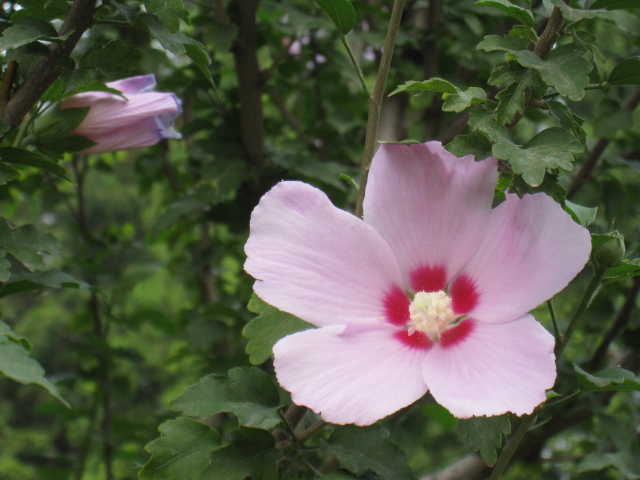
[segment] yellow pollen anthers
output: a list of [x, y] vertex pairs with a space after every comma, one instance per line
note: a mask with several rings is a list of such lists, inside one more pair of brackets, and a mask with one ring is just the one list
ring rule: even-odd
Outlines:
[[445, 329], [448, 324], [455, 320], [452, 308], [452, 299], [443, 291], [435, 292], [419, 292], [415, 295], [414, 299], [409, 308], [410, 319], [409, 328], [409, 333], [412, 334], [416, 331], [420, 331], [426, 334], [434, 340], [437, 340], [441, 331]]

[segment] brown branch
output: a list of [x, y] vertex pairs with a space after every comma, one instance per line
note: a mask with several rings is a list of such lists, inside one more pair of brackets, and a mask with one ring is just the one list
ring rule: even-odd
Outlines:
[[22, 85], [17, 89], [0, 114], [1, 120], [14, 126], [19, 125], [23, 118], [37, 102], [49, 87], [58, 77], [63, 70], [60, 64], [60, 59], [70, 55], [84, 32], [88, 29], [92, 22], [92, 18], [96, 0], [75, 0], [59, 32], [59, 36], [70, 34], [62, 43], [52, 43], [50, 47], [50, 55], [41, 59], [35, 66]]
[[564, 23], [562, 13], [559, 7], [554, 7], [554, 8], [545, 28], [534, 49], [534, 53], [544, 60], [559, 37]]
[[238, 81], [238, 92], [240, 107], [241, 139], [248, 163], [255, 166], [260, 165], [264, 162], [264, 128], [262, 98], [262, 74], [259, 67], [257, 55], [257, 39], [256, 16], [259, 0], [235, 0], [234, 5], [235, 19], [239, 29], [238, 34], [232, 49], [235, 62]]
[[[592, 173], [610, 142], [608, 138], [600, 138], [586, 157], [580, 169], [571, 182], [567, 190], [567, 199], [573, 198], [580, 188], [592, 178]], [[633, 111], [640, 103], [640, 88], [638, 88], [630, 99], [624, 104], [623, 109]]]
[[8, 63], [3, 79], [2, 89], [0, 93], [0, 108], [3, 108], [10, 99], [11, 89], [13, 85], [17, 71], [18, 66], [17, 61], [13, 60]]

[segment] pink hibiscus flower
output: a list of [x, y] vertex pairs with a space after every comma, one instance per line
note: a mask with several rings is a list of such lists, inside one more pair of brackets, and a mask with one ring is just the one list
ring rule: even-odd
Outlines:
[[553, 337], [528, 312], [564, 288], [588, 261], [591, 245], [588, 231], [571, 220], [558, 204], [544, 194], [525, 195], [522, 199], [510, 193], [502, 204], [492, 210], [492, 201], [497, 175], [497, 159], [491, 158], [476, 163], [471, 155], [460, 159], [445, 151], [437, 141], [421, 145], [382, 145], [373, 160], [364, 207], [364, 221], [333, 206], [322, 192], [302, 182], [281, 182], [264, 196], [252, 215], [245, 270], [257, 279], [253, 290], [265, 301], [319, 327], [287, 336], [274, 345], [275, 367], [279, 383], [290, 392], [295, 403], [309, 407], [331, 423], [368, 425], [410, 404], [429, 391], [438, 402], [459, 418], [512, 412], [518, 415], [530, 413], [545, 399], [545, 391], [553, 386], [556, 375]]

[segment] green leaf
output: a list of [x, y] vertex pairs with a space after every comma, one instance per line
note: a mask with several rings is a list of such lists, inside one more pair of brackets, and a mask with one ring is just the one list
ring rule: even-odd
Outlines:
[[522, 66], [535, 69], [546, 83], [556, 89], [558, 93], [575, 101], [583, 99], [585, 93], [584, 88], [589, 82], [588, 73], [593, 69], [590, 61], [582, 57], [586, 52], [586, 48], [573, 43], [556, 48], [543, 60], [531, 51], [525, 50], [516, 53], [517, 60]]
[[640, 0], [597, 0], [589, 7], [592, 9], [599, 9], [603, 8], [607, 10], [628, 9], [636, 8], [640, 8]]
[[475, 5], [493, 7], [506, 13], [529, 27], [533, 27], [534, 23], [533, 16], [530, 10], [517, 6], [506, 0], [482, 0], [475, 3]]
[[249, 476], [254, 480], [277, 480], [277, 464], [282, 455], [282, 450], [275, 448], [275, 439], [268, 431], [246, 428], [241, 428], [232, 434], [230, 445], [211, 453], [209, 458], [210, 464], [197, 480], [243, 480]]
[[147, 13], [139, 15], [139, 19], [143, 21], [147, 26], [152, 37], [158, 41], [162, 47], [178, 57], [186, 54], [185, 44], [190, 44], [201, 45], [200, 43], [179, 32], [175, 33], [170, 31], [167, 27], [160, 22], [156, 16]]
[[596, 218], [598, 207], [592, 208], [581, 206], [569, 201], [570, 200], [565, 200], [565, 205], [564, 209], [568, 212], [575, 221], [584, 227], [588, 227]]
[[461, 90], [459, 89], [449, 82], [440, 78], [435, 77], [428, 80], [422, 81], [409, 81], [399, 86], [392, 92], [388, 95], [391, 96], [402, 92], [411, 91], [435, 91], [445, 93], [456, 93]]
[[525, 107], [526, 91], [532, 85], [531, 72], [527, 71], [521, 75], [511, 84], [505, 89], [499, 92], [496, 97], [499, 101], [496, 111], [496, 120], [502, 124], [506, 124], [510, 122], [517, 113], [524, 113]]
[[332, 20], [342, 35], [345, 35], [353, 29], [356, 21], [356, 13], [350, 0], [316, 0], [316, 2]]
[[469, 123], [472, 132], [478, 132], [485, 136], [490, 141], [495, 143], [499, 142], [512, 143], [510, 134], [506, 127], [498, 123], [494, 119], [493, 112], [483, 109], [479, 109], [471, 112]]
[[596, 452], [587, 454], [577, 466], [577, 473], [582, 473], [592, 471], [597, 471], [611, 467], [617, 469], [625, 480], [633, 480], [640, 479], [640, 469], [637, 457], [627, 452], [605, 453], [599, 453]]
[[599, 11], [594, 9], [586, 9], [573, 8], [566, 4], [565, 4], [563, 0], [551, 0], [551, 2], [554, 6], [559, 8], [561, 10], [563, 18], [568, 22], [577, 22], [586, 19], [590, 19], [595, 18], [599, 14], [605, 12], [602, 10]]
[[162, 436], [148, 444], [144, 449], [152, 455], [149, 460], [138, 473], [139, 480], [186, 480], [190, 478], [198, 478], [209, 464], [209, 456], [212, 452], [221, 448], [221, 439], [217, 432], [205, 424], [186, 417], [180, 417], [174, 420], [170, 420], [160, 425], [159, 430]]
[[42, 387], [66, 406], [70, 405], [61, 397], [57, 387], [44, 376], [44, 370], [38, 362], [30, 356], [28, 351], [21, 345], [7, 342], [0, 344], [0, 372], [6, 376], [22, 384], [34, 384]]
[[0, 51], [4, 51], [10, 49], [14, 49], [38, 40], [42, 40], [59, 42], [65, 39], [62, 37], [58, 37], [57, 31], [49, 22], [33, 17], [28, 17], [17, 20], [14, 25], [4, 30], [0, 39]]
[[609, 269], [606, 274], [604, 283], [607, 284], [626, 278], [640, 275], [640, 258], [633, 259], [624, 259], [618, 264]]
[[54, 289], [68, 288], [86, 290], [90, 288], [89, 284], [57, 269], [53, 269], [40, 273], [26, 273], [11, 275], [10, 279], [0, 291], [0, 297], [4, 297], [24, 291], [37, 290], [48, 288], [56, 288]]
[[276, 412], [280, 406], [278, 390], [269, 376], [257, 368], [238, 367], [230, 370], [227, 377], [220, 375], [210, 375], [202, 378], [199, 383], [188, 387], [183, 395], [174, 400], [171, 405], [172, 409], [181, 411], [184, 415], [195, 416], [209, 416], [224, 412], [234, 413], [238, 418], [241, 425], [265, 429], [270, 429], [281, 421]]
[[41, 270], [47, 268], [44, 260], [43, 251], [55, 256], [59, 251], [59, 243], [52, 235], [39, 232], [34, 225], [25, 225], [18, 227], [11, 227], [5, 219], [0, 218], [0, 249], [10, 254], [30, 271]]
[[47, 171], [52, 174], [59, 177], [70, 181], [70, 178], [66, 169], [43, 155], [30, 151], [19, 148], [7, 147], [0, 147], [0, 158], [3, 162], [34, 167]]
[[55, 18], [64, 18], [69, 10], [71, 5], [65, 0], [49, 0], [45, 1], [41, 0], [21, 0], [19, 3], [22, 8], [16, 11], [11, 15], [11, 19], [15, 22], [18, 20], [28, 17], [35, 17], [44, 20], [51, 20]]
[[506, 51], [511, 53], [515, 53], [521, 50], [526, 50], [527, 45], [523, 39], [514, 35], [506, 35], [502, 36], [494, 35], [484, 36], [484, 39], [477, 45], [476, 49], [487, 51]]
[[445, 146], [446, 149], [457, 157], [462, 157], [469, 154], [473, 155], [478, 159], [482, 159], [491, 156], [491, 144], [486, 139], [476, 135], [459, 135], [454, 138], [454, 140]]
[[536, 186], [541, 184], [547, 168], [561, 168], [568, 171], [573, 170], [574, 154], [580, 153], [585, 147], [569, 132], [559, 127], [552, 127], [539, 133], [521, 147], [506, 141], [494, 144], [492, 151], [497, 158], [510, 161], [515, 173], [520, 174], [529, 185]]
[[486, 92], [482, 89], [478, 87], [471, 87], [464, 91], [459, 90], [458, 88], [456, 93], [444, 93], [443, 96], [444, 102], [442, 108], [443, 111], [447, 111], [460, 112], [470, 107], [470, 106], [479, 104], [484, 102], [487, 98]]
[[460, 419], [458, 422], [458, 430], [475, 451], [479, 451], [482, 458], [485, 463], [490, 466], [496, 465], [497, 457], [497, 453], [501, 446], [503, 439], [503, 435], [510, 433], [511, 427], [509, 419], [507, 415], [501, 415], [490, 417], [474, 417], [467, 419]]
[[122, 40], [113, 40], [104, 44], [100, 44], [88, 50], [80, 59], [80, 68], [97, 70], [105, 77], [123, 77], [128, 75], [137, 70], [144, 54], [141, 50], [133, 46], [125, 44]]
[[607, 83], [614, 85], [640, 85], [640, 56], [636, 56], [625, 60], [615, 66], [608, 78]]
[[634, 391], [640, 391], [640, 378], [631, 372], [627, 370], [618, 367], [603, 369], [591, 375], [576, 365], [573, 365], [577, 375], [579, 385], [582, 392], [597, 391], [619, 390]]
[[9, 165], [5, 163], [0, 163], [0, 185], [4, 185], [11, 181], [16, 179], [20, 176], [20, 172]]
[[191, 59], [193, 63], [204, 75], [211, 85], [215, 92], [217, 92], [217, 88], [208, 67], [211, 63], [211, 60], [203, 45], [198, 44], [186, 43], [184, 47], [186, 55]]
[[359, 427], [351, 425], [335, 427], [328, 440], [321, 440], [320, 455], [327, 457], [335, 457], [342, 467], [359, 476], [371, 471], [385, 480], [409, 480], [415, 478], [413, 473], [407, 464], [406, 455], [399, 447], [389, 441], [389, 433], [377, 425], [365, 427]]
[[546, 102], [550, 115], [558, 121], [558, 126], [563, 128], [569, 131], [584, 144], [586, 140], [586, 133], [582, 127], [584, 120], [573, 113], [565, 104], [555, 100], [547, 100]]
[[144, 0], [144, 4], [146, 9], [149, 14], [155, 14], [159, 20], [171, 33], [175, 33], [179, 31], [180, 23], [180, 19], [187, 19], [187, 13], [184, 7], [183, 0]]
[[271, 356], [273, 345], [282, 338], [293, 333], [314, 328], [314, 326], [288, 313], [283, 312], [266, 303], [254, 294], [248, 304], [248, 308], [251, 312], [259, 314], [259, 316], [250, 321], [243, 329], [242, 335], [248, 339], [246, 350], [250, 357], [250, 363], [257, 365], [263, 363]]
[[37, 119], [35, 126], [35, 134], [37, 138], [37, 142], [45, 145], [56, 140], [63, 135], [70, 135], [70, 132], [79, 126], [88, 114], [90, 107], [63, 108], [65, 109], [52, 108], [43, 115]]

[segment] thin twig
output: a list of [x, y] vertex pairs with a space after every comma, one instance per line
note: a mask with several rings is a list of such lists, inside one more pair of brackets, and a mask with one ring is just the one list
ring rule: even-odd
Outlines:
[[369, 98], [371, 94], [368, 88], [362, 71], [352, 50], [347, 38], [345, 34], [341, 34], [341, 40], [344, 46], [355, 69], [361, 83], [364, 92]]
[[570, 323], [565, 332], [561, 337], [560, 342], [557, 344], [555, 349], [556, 361], [558, 361], [562, 354], [575, 329], [594, 298], [601, 284], [609, 267], [597, 266], [592, 278]]
[[374, 90], [370, 97], [369, 104], [369, 111], [361, 172], [360, 184], [355, 212], [358, 217], [362, 217], [363, 211], [363, 205], [369, 171], [375, 150], [380, 113], [381, 106], [396, 39], [397, 33], [399, 29], [402, 14], [406, 0], [395, 0], [393, 6], [388, 30]]
[[328, 424], [323, 420], [318, 420], [318, 421], [305, 430], [296, 437], [297, 441], [301, 444], [304, 444], [307, 440], [320, 431], [325, 428]]

